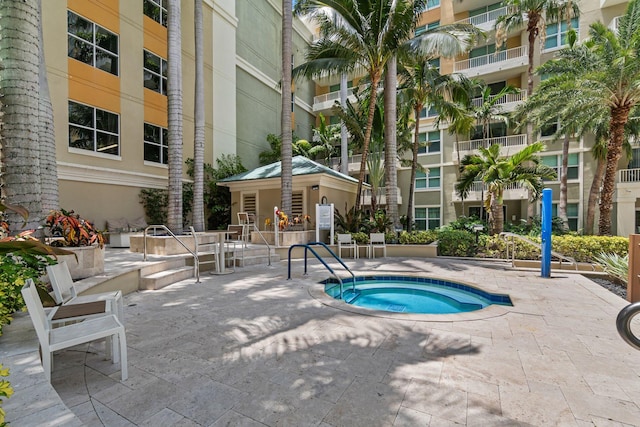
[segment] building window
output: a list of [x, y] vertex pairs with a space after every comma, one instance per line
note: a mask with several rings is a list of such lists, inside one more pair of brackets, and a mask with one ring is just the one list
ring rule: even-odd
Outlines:
[[420, 119], [424, 118], [437, 117], [439, 114], [436, 108], [432, 106], [427, 111], [426, 107], [421, 110], [420, 115]]
[[440, 152], [440, 131], [431, 131], [426, 133], [420, 133], [418, 139], [420, 145], [418, 151], [418, 153], [422, 154], [427, 153], [436, 153]]
[[416, 229], [421, 230], [436, 229], [440, 227], [440, 207], [416, 207], [414, 211], [414, 217]]
[[[555, 23], [547, 25], [546, 29], [545, 50], [550, 49], [557, 48], [562, 46], [567, 45], [567, 34], [569, 27], [566, 21], [562, 21], [561, 23]], [[579, 21], [576, 17], [571, 20], [571, 28], [575, 29], [577, 33], [579, 29]]]
[[[329, 90], [329, 92], [336, 92], [340, 91], [340, 84], [333, 84], [335, 85], [330, 85]], [[353, 80], [349, 80], [348, 82], [347, 80], [347, 88], [352, 88], [353, 86]]]
[[632, 151], [632, 157], [627, 167], [629, 169], [635, 169], [640, 168], [640, 148], [633, 148]]
[[416, 171], [415, 186], [416, 189], [436, 189], [440, 188], [440, 167], [434, 168], [429, 168], [427, 172]]
[[119, 155], [119, 115], [75, 102], [69, 101], [68, 109], [69, 113], [69, 147], [72, 148], [110, 155]]
[[[469, 13], [469, 18], [481, 15], [487, 14], [492, 11], [500, 9], [503, 7], [501, 2], [497, 2], [477, 9], [470, 10]], [[486, 20], [481, 22], [487, 22], [489, 19]]]
[[144, 0], [143, 5], [143, 10], [145, 15], [157, 22], [166, 27], [167, 25], [167, 4], [168, 0]]
[[416, 37], [419, 36], [427, 31], [432, 29], [437, 28], [440, 26], [440, 21], [435, 21], [430, 23], [416, 27], [416, 28], [414, 33]]
[[118, 76], [118, 35], [117, 35], [98, 25], [81, 17], [68, 10], [68, 56], [92, 66]]
[[544, 126], [540, 129], [540, 133], [541, 137], [550, 137], [554, 135], [558, 130], [559, 122], [555, 122]]
[[435, 8], [440, 6], [440, 0], [427, 0], [426, 9], [427, 10]]
[[[578, 226], [579, 208], [577, 203], [567, 203], [566, 211], [568, 220], [569, 229], [572, 231], [578, 231]], [[552, 217], [558, 217], [558, 204], [553, 202], [552, 207]]]
[[[560, 180], [561, 173], [562, 157], [561, 155], [554, 155], [550, 156], [541, 156], [541, 163], [551, 168], [555, 171], [557, 176], [557, 180]], [[579, 153], [570, 153], [568, 156], [568, 160], [567, 179], [570, 180], [579, 178]]]
[[167, 95], [167, 61], [164, 59], [144, 49], [143, 54], [143, 71], [144, 87], [162, 94]]
[[168, 129], [146, 123], [144, 123], [144, 160], [146, 161], [163, 164], [168, 164]]

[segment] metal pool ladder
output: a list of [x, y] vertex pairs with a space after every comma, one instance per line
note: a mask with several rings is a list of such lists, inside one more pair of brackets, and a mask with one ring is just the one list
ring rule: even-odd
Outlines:
[[290, 247], [288, 251], [288, 276], [287, 280], [291, 280], [291, 253], [294, 248], [299, 247], [305, 248], [304, 259], [304, 275], [307, 275], [307, 261], [308, 257], [307, 253], [310, 251], [327, 269], [338, 281], [340, 286], [340, 299], [343, 299], [343, 281], [327, 263], [322, 258], [311, 246], [322, 246], [352, 275], [352, 290], [355, 294], [355, 275], [341, 259], [325, 244], [321, 242], [311, 242], [307, 244], [295, 244]]

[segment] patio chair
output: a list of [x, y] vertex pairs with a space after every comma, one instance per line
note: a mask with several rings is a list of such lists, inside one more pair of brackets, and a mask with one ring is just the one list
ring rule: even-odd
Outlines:
[[251, 232], [255, 226], [256, 217], [254, 213], [242, 212], [238, 212], [238, 220], [239, 224], [243, 226], [242, 239], [246, 242], [250, 242], [251, 238]]
[[[220, 242], [216, 241], [207, 243], [200, 243], [196, 232], [193, 226], [190, 226], [190, 231], [194, 239], [194, 248], [195, 252], [198, 256], [198, 270], [203, 265], [210, 264], [214, 264], [215, 272], [221, 272], [220, 253]], [[202, 261], [200, 260], [200, 256], [205, 256], [208, 258], [212, 258]]]
[[386, 250], [385, 233], [370, 233], [369, 243], [368, 250], [368, 254], [370, 258], [375, 258], [375, 249], [382, 250], [383, 257], [386, 257]]
[[342, 259], [342, 250], [345, 249], [349, 251], [353, 250], [354, 259], [358, 259], [358, 247], [356, 243], [352, 238], [351, 234], [347, 234], [337, 233], [338, 249], [338, 256]]
[[[108, 337], [112, 338], [111, 358], [114, 364], [116, 359], [120, 360], [121, 377], [122, 381], [128, 379], [126, 338], [124, 326], [118, 320], [114, 314], [105, 314], [98, 317], [90, 318], [77, 323], [53, 328], [51, 320], [55, 315], [59, 307], [54, 307], [47, 317], [32, 278], [27, 280], [21, 291], [23, 297], [40, 343], [42, 363], [46, 378], [50, 383], [53, 364], [53, 352]], [[111, 346], [107, 345], [107, 350]]]
[[107, 310], [116, 315], [120, 322], [124, 324], [124, 314], [122, 293], [120, 290], [87, 295], [78, 295], [71, 276], [68, 266], [64, 260], [57, 264], [47, 266], [46, 270], [54, 292], [54, 298], [57, 304], [62, 305], [70, 305], [82, 303], [87, 303], [99, 301], [105, 301], [107, 305]]

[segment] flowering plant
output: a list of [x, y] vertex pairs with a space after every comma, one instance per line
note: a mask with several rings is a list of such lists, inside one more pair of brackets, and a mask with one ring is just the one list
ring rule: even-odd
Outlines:
[[290, 219], [288, 215], [282, 211], [278, 210], [277, 209], [276, 214], [278, 218], [278, 226], [281, 231], [286, 229], [288, 227], [294, 225], [298, 225], [311, 222], [311, 216], [306, 214], [296, 216]]

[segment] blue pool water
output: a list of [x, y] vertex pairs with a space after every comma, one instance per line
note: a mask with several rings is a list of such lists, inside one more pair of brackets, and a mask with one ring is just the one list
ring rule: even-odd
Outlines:
[[[493, 304], [512, 306], [511, 300], [508, 295], [490, 293], [471, 286], [445, 280], [419, 277], [401, 276], [362, 276], [356, 278], [354, 292], [351, 279], [344, 279], [343, 298], [348, 304], [371, 309], [393, 312], [433, 314], [446, 314], [467, 312], [479, 310]], [[332, 278], [322, 282], [325, 286], [325, 293], [339, 300], [340, 288], [338, 281]]]

